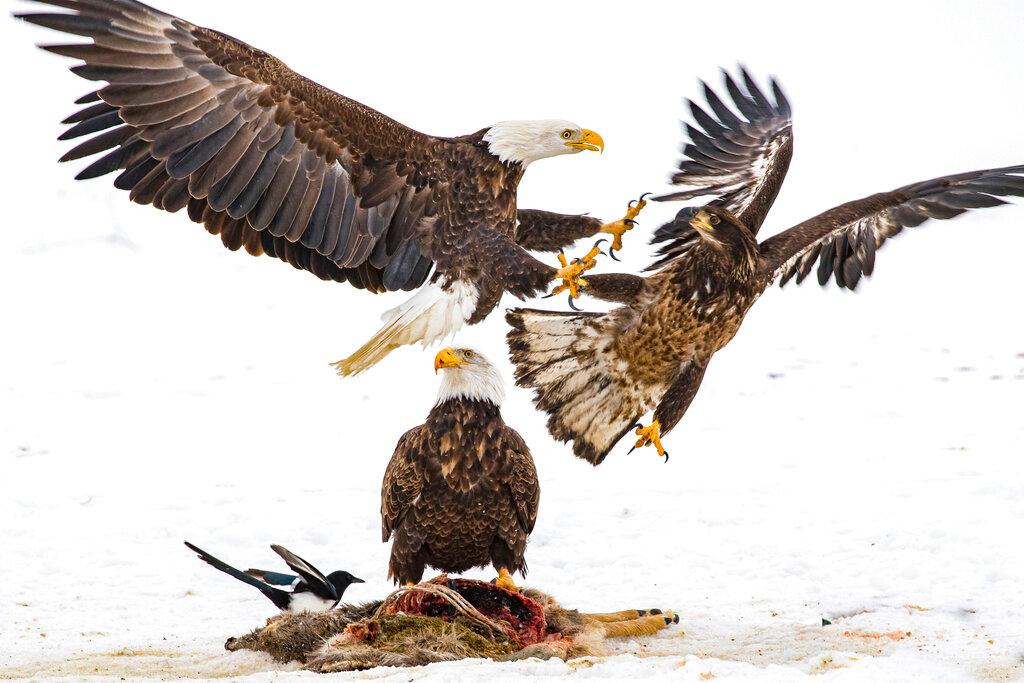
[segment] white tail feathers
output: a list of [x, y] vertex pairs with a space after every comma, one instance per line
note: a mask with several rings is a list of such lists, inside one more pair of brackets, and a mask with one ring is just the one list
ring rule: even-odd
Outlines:
[[456, 280], [446, 288], [435, 282], [428, 283], [419, 289], [415, 295], [398, 306], [387, 311], [381, 316], [385, 324], [372, 338], [349, 357], [331, 364], [341, 376], [350, 376], [363, 372], [379, 362], [396, 348], [418, 342], [425, 346], [436, 342], [458, 331], [474, 312], [478, 297], [478, 290], [471, 284]]
[[645, 411], [641, 397], [634, 396], [618, 379], [622, 372], [610, 343], [614, 336], [610, 315], [591, 313], [573, 314], [513, 308], [505, 317], [512, 327], [508, 340], [518, 386], [536, 389], [534, 401], [539, 410], [549, 413], [548, 429], [555, 438], [564, 441], [572, 440], [574, 453], [596, 465], [600, 463], [615, 444]]

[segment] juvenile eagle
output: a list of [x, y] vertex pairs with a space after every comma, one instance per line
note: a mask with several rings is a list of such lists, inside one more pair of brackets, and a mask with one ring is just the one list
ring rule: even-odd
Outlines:
[[[704, 94], [711, 113], [692, 101], [688, 105], [698, 128], [687, 124], [689, 140], [673, 182], [688, 188], [655, 199], [676, 200], [716, 194], [718, 198], [701, 208], [685, 208], [656, 232], [652, 242], [663, 243], [649, 277], [620, 274], [588, 276], [587, 293], [625, 305], [604, 314], [572, 314], [519, 309], [508, 312], [510, 350], [519, 386], [536, 388], [535, 405], [550, 414], [548, 429], [557, 440], [573, 440], [574, 454], [597, 465], [632, 427], [636, 427], [636, 447], [652, 445], [668, 459], [660, 439], [678, 423], [696, 394], [711, 357], [733, 338], [750, 306], [774, 280], [802, 282], [817, 261], [817, 279], [823, 286], [832, 277], [838, 286], [852, 289], [873, 270], [876, 250], [905, 227], [916, 227], [930, 218], [948, 220], [970, 209], [1003, 205], [1002, 196], [1024, 196], [1024, 165], [963, 173], [912, 184], [837, 206], [759, 243], [755, 237], [783, 182], [792, 155], [793, 137], [790, 106], [778, 84], [772, 80], [770, 99], [742, 69], [742, 85], [724, 73], [725, 86], [738, 114], [704, 84]], [[655, 409], [653, 422], [646, 428], [636, 422], [650, 409]]]
[[518, 433], [503, 422], [500, 412], [504, 391], [500, 374], [486, 358], [472, 350], [446, 348], [436, 355], [434, 368], [444, 371], [437, 401], [425, 423], [403, 434], [385, 472], [382, 488], [382, 527], [384, 543], [393, 538], [388, 576], [400, 583], [418, 583], [427, 565], [445, 572], [460, 572], [490, 563], [497, 569], [499, 585], [515, 590], [510, 573], [526, 573], [525, 546], [536, 520], [540, 493], [535, 467], [528, 448]]
[[596, 218], [517, 209], [516, 189], [530, 162], [559, 155], [604, 150], [601, 135], [564, 120], [504, 121], [462, 137], [437, 137], [417, 132], [372, 109], [302, 77], [273, 56], [218, 31], [200, 27], [132, 0], [35, 0], [71, 11], [67, 13], [29, 13], [17, 15], [33, 24], [92, 39], [92, 43], [40, 47], [84, 62], [71, 70], [87, 80], [108, 82], [77, 100], [86, 107], [68, 117], [63, 140], [90, 136], [62, 157], [62, 162], [102, 154], [76, 177], [85, 180], [117, 171], [114, 187], [129, 191], [130, 200], [172, 212], [187, 209], [188, 217], [220, 237], [226, 248], [275, 257], [317, 276], [375, 292], [421, 289], [412, 299], [384, 314], [384, 327], [351, 357], [334, 364], [341, 375], [361, 372], [404, 343], [431, 342], [486, 317], [505, 291], [522, 298], [542, 292], [556, 278], [572, 289], [597, 252], [558, 269], [533, 258], [527, 250], [553, 251], [601, 231], [613, 235], [616, 249], [639, 208], [633, 207], [622, 220], [604, 225]]

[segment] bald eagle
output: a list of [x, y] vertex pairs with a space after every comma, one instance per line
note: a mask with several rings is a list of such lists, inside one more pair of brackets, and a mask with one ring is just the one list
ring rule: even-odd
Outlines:
[[500, 411], [504, 393], [503, 383], [497, 369], [482, 355], [469, 348], [447, 348], [438, 353], [433, 367], [444, 372], [437, 400], [425, 423], [406, 432], [401, 438], [384, 474], [381, 509], [383, 540], [393, 539], [388, 574], [397, 583], [418, 583], [427, 565], [445, 572], [460, 572], [490, 563], [497, 569], [499, 585], [515, 590], [511, 572], [526, 573], [525, 546], [537, 518], [540, 490], [531, 453], [518, 433], [503, 422]]
[[[734, 337], [749, 308], [772, 282], [802, 281], [817, 263], [817, 279], [823, 286], [832, 278], [839, 287], [854, 289], [861, 278], [873, 272], [876, 250], [905, 227], [915, 227], [930, 219], [950, 219], [970, 209], [1003, 205], [1002, 196], [1024, 196], [1024, 165], [968, 172], [915, 183], [837, 206], [759, 243], [756, 236], [782, 184], [792, 156], [793, 134], [789, 102], [774, 79], [768, 97], [746, 71], [740, 70], [741, 83], [723, 71], [724, 81], [735, 111], [705, 84], [703, 90], [710, 112], [693, 102], [688, 105], [697, 126], [687, 125], [689, 140], [673, 181], [685, 188], [655, 199], [684, 200], [706, 195], [718, 195], [709, 205], [682, 208], [674, 219], [657, 230], [652, 241], [662, 245], [649, 277], [621, 274], [588, 276], [587, 293], [624, 305], [605, 314], [573, 314], [526, 310], [511, 310], [506, 318], [512, 327], [508, 339], [519, 386], [535, 388], [535, 405], [550, 414], [548, 426], [554, 438], [573, 441], [574, 454], [597, 465], [634, 426], [638, 438], [633, 448], [652, 445], [667, 458], [661, 439], [679, 422], [696, 394], [711, 357]], [[636, 423], [649, 409], [655, 409], [653, 422], [646, 427]]]
[[622, 220], [604, 224], [596, 218], [517, 209], [517, 187], [528, 165], [540, 159], [605, 147], [601, 135], [565, 120], [505, 121], [461, 137], [437, 137], [417, 132], [372, 109], [302, 77], [273, 56], [218, 31], [200, 27], [132, 0], [35, 0], [70, 10], [66, 13], [25, 13], [17, 16], [33, 24], [92, 39], [93, 43], [41, 46], [45, 50], [83, 61], [71, 70], [87, 80], [108, 82], [77, 100], [85, 107], [68, 117], [63, 141], [89, 136], [61, 158], [65, 161], [103, 154], [76, 176], [84, 180], [116, 172], [115, 187], [129, 192], [130, 200], [171, 212], [187, 209], [188, 217], [219, 237], [228, 249], [275, 257], [324, 280], [343, 282], [374, 292], [421, 289], [411, 300], [385, 313], [383, 328], [352, 356], [334, 365], [341, 375], [364, 371], [398, 346], [419, 341], [427, 344], [486, 317], [506, 291], [522, 299], [544, 291], [558, 278], [575, 293], [579, 277], [597, 254], [555, 268], [532, 257], [527, 250], [554, 251], [599, 232], [612, 235], [617, 249], [637, 212], [634, 206]]

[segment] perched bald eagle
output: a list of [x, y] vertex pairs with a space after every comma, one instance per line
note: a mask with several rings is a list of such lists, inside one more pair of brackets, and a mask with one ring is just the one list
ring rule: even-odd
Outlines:
[[76, 177], [86, 179], [117, 172], [114, 186], [128, 191], [132, 201], [172, 212], [186, 209], [189, 217], [220, 237], [226, 248], [275, 257], [320, 277], [376, 292], [421, 289], [412, 299], [384, 314], [384, 326], [365, 346], [336, 366], [340, 374], [360, 373], [401, 344], [436, 341], [467, 323], [480, 322], [497, 304], [504, 291], [522, 298], [544, 291], [553, 279], [574, 287], [590, 259], [553, 268], [532, 257], [526, 250], [553, 251], [601, 231], [613, 235], [617, 249], [636, 212], [605, 226], [595, 218], [517, 209], [516, 189], [529, 163], [557, 155], [603, 150], [602, 136], [565, 120], [505, 121], [461, 137], [437, 137], [417, 132], [372, 109], [302, 77], [273, 56], [217, 31], [203, 28], [132, 0], [35, 0], [72, 11], [68, 13], [29, 13], [17, 15], [33, 24], [92, 39], [93, 43], [41, 46], [48, 51], [83, 61], [71, 70], [85, 79], [108, 83], [77, 100], [86, 107], [64, 120], [73, 125], [60, 139], [88, 138], [61, 158], [65, 161], [102, 154]]
[[418, 584], [427, 565], [446, 572], [460, 572], [490, 563], [497, 569], [499, 585], [515, 590], [510, 573], [526, 573], [525, 546], [536, 520], [540, 493], [535, 466], [522, 436], [503, 422], [500, 412], [504, 391], [500, 375], [487, 359], [470, 348], [447, 349], [436, 354], [434, 368], [444, 372], [437, 400], [425, 423], [406, 432], [401, 438], [385, 472], [382, 488], [382, 527], [384, 543], [393, 538], [388, 575], [397, 582]]
[[[686, 207], [657, 231], [652, 242], [663, 244], [649, 277], [620, 274], [588, 276], [587, 293], [626, 305], [604, 314], [573, 314], [514, 309], [506, 317], [512, 328], [508, 337], [519, 386], [536, 388], [535, 403], [550, 415], [548, 426], [554, 438], [573, 441], [574, 454], [597, 465], [629, 430], [636, 426], [636, 447], [652, 445], [668, 459], [660, 439], [679, 422], [697, 392], [711, 357], [733, 338], [750, 306], [774, 280], [802, 282], [817, 261], [818, 281], [852, 289], [873, 270], [876, 250], [905, 227], [916, 227], [930, 218], [948, 220], [970, 209], [1004, 204], [1002, 196], [1024, 196], [1024, 165], [948, 175], [839, 205], [760, 243], [755, 237], [780, 189], [792, 155], [793, 135], [789, 102], [774, 80], [770, 99], [744, 69], [741, 84], [725, 73], [725, 85], [737, 113], [705, 84], [704, 94], [711, 112], [690, 101], [689, 108], [698, 127], [687, 125], [689, 140], [674, 183], [689, 187], [656, 199], [671, 200], [718, 194], [718, 198], [701, 208]], [[647, 427], [635, 424], [649, 409], [655, 409], [653, 422]]]

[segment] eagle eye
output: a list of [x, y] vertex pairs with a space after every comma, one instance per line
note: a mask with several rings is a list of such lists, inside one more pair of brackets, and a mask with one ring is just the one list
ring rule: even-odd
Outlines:
[[720, 222], [720, 218], [713, 214], [710, 217], [710, 223], [713, 225], [718, 225]]
[[467, 349], [463, 351], [463, 355], [465, 359], [471, 359], [475, 356], [474, 355], [473, 351]]
[[561, 133], [561, 137], [566, 140], [570, 139], [572, 135], [572, 131], [568, 129], [566, 129]]

